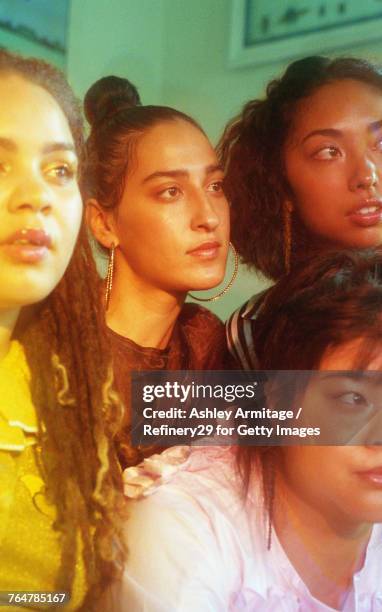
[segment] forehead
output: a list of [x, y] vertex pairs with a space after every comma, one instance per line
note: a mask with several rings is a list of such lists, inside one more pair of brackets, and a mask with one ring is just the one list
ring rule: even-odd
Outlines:
[[136, 149], [137, 164], [135, 170], [140, 173], [152, 172], [165, 169], [190, 167], [198, 165], [208, 165], [216, 162], [216, 155], [212, 146], [207, 138], [200, 129], [185, 120], [176, 120], [163, 122], [151, 128], [139, 139]]
[[24, 143], [38, 141], [61, 141], [72, 142], [73, 140], [67, 119], [56, 100], [43, 88], [17, 75], [0, 75], [0, 136]]
[[327, 84], [319, 88], [310, 96], [300, 101], [296, 108], [293, 119], [292, 126], [293, 131], [303, 132], [321, 128], [334, 127], [338, 128], [357, 125], [361, 129], [366, 128], [369, 124], [382, 119], [382, 91], [371, 85], [351, 79], [344, 79]]
[[[330, 348], [324, 353], [319, 366], [319, 370], [350, 370], [359, 369], [356, 366], [364, 354], [367, 358], [367, 364], [361, 368], [365, 370], [373, 370], [382, 371], [382, 343], [374, 344], [369, 347], [367, 341], [363, 338], [359, 338], [335, 347]], [[368, 349], [370, 349], [370, 355], [368, 355]]]

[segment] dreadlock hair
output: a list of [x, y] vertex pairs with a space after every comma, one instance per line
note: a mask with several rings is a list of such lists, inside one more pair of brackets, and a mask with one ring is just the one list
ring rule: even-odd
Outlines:
[[[107, 344], [101, 333], [98, 287], [98, 277], [84, 226], [82, 225], [77, 245], [65, 275], [52, 293], [38, 306], [24, 309], [14, 333], [23, 346], [31, 374], [31, 392], [39, 426], [39, 446], [38, 461], [45, 482], [47, 499], [56, 507], [56, 520], [54, 524], [62, 544], [61, 561], [56, 583], [56, 590], [71, 592], [75, 573], [75, 565], [81, 553], [85, 567], [88, 593], [81, 610], [92, 610], [102, 590], [119, 572], [124, 556], [121, 534], [121, 473], [113, 448], [112, 436], [118, 430], [122, 415], [121, 403], [112, 388], [112, 376]], [[55, 68], [39, 59], [22, 57], [0, 50], [0, 76], [15, 74], [43, 88], [55, 99], [67, 118], [80, 162], [83, 151], [82, 120], [80, 108], [63, 74]]]
[[[269, 292], [258, 315], [254, 332], [254, 340], [260, 369], [278, 371], [271, 374], [274, 385], [280, 384], [284, 404], [292, 405], [297, 396], [304, 391], [310, 379], [310, 371], [318, 369], [323, 356], [326, 351], [351, 341], [361, 339], [354, 365], [355, 369], [364, 369], [381, 349], [382, 341], [382, 251], [375, 249], [330, 252], [310, 259], [282, 278]], [[274, 446], [240, 447], [237, 455], [239, 471], [243, 479], [244, 490], [248, 491], [254, 466], [258, 465], [261, 474], [265, 514], [270, 526], [275, 492], [275, 472], [281, 460], [280, 447]], [[288, 387], [282, 386], [282, 372], [286, 370], [305, 370], [305, 374], [288, 379]]]
[[[382, 92], [382, 70], [366, 60], [346, 57], [332, 59], [319, 56], [311, 56], [291, 63], [283, 75], [267, 84], [265, 98], [249, 100], [239, 115], [228, 123], [218, 145], [218, 154], [226, 175], [224, 186], [225, 192], [231, 204], [231, 238], [244, 263], [254, 267], [270, 279], [277, 280], [286, 273], [283, 213], [283, 208], [287, 200], [293, 200], [293, 194], [288, 182], [284, 160], [285, 145], [294, 125], [294, 119], [298, 113], [300, 103], [325, 85], [341, 80], [352, 79], [373, 87]], [[297, 212], [292, 217], [293, 224], [292, 265], [306, 257], [307, 253], [319, 252], [323, 249], [320, 240], [306, 229]]]

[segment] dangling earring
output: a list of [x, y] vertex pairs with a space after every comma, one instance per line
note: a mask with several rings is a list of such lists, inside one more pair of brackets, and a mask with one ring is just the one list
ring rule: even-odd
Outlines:
[[265, 479], [266, 487], [266, 502], [268, 514], [267, 519], [268, 519], [267, 532], [267, 551], [271, 550], [272, 538], [273, 516], [274, 507], [276, 475], [275, 462], [274, 452], [271, 452], [270, 456], [267, 457], [267, 464], [266, 468], [263, 463], [263, 478]]
[[109, 305], [113, 281], [114, 265], [115, 245], [112, 243], [109, 254], [109, 259], [106, 279], [105, 280], [106, 285], [105, 288], [105, 310], [107, 310]]
[[290, 272], [291, 257], [292, 235], [292, 221], [291, 214], [292, 216], [293, 207], [292, 203], [288, 200], [284, 202], [282, 211], [283, 215], [283, 236], [284, 256], [284, 260], [286, 274]]
[[235, 248], [231, 242], [229, 244], [234, 256], [234, 269], [231, 278], [228, 283], [220, 292], [215, 295], [211, 297], [205, 298], [200, 298], [192, 294], [189, 294], [190, 297], [198, 301], [203, 302], [210, 302], [215, 301], [221, 298], [225, 294], [229, 291], [234, 282], [236, 278], [238, 273], [239, 263], [239, 257], [237, 252]]

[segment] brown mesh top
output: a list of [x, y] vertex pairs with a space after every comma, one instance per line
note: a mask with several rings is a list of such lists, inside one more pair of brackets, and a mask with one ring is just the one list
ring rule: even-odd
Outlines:
[[137, 463], [144, 457], [162, 449], [131, 449], [128, 443], [128, 436], [130, 408], [131, 371], [150, 370], [223, 370], [232, 367], [226, 344], [224, 325], [215, 315], [208, 310], [198, 305], [191, 303], [186, 303], [183, 307], [175, 325], [168, 347], [163, 349], [143, 347], [108, 328], [106, 330], [113, 358], [115, 385], [126, 407], [126, 426], [119, 439], [121, 463], [123, 467]]

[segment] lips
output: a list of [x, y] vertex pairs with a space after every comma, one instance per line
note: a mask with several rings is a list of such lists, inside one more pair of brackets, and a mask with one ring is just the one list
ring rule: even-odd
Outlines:
[[40, 229], [22, 229], [15, 232], [2, 241], [2, 244], [14, 245], [15, 244], [29, 245], [40, 246], [44, 246], [51, 249], [52, 244], [52, 240], [49, 234], [47, 234], [44, 230]]
[[371, 484], [377, 486], [382, 487], [382, 467], [378, 467], [367, 471], [359, 472], [358, 475]]
[[1, 247], [11, 259], [21, 263], [37, 263], [43, 260], [47, 255], [52, 246], [52, 240], [51, 236], [41, 229], [25, 228], [16, 231], [4, 239], [0, 244]]
[[205, 242], [199, 245], [195, 248], [188, 251], [187, 250], [187, 254], [205, 259], [209, 259], [214, 258], [217, 256], [219, 248], [221, 246], [219, 242], [215, 241], [208, 241], [210, 242]]
[[374, 198], [368, 198], [359, 203], [359, 204], [350, 211], [349, 216], [352, 222], [361, 227], [370, 227], [382, 223], [382, 199]]

